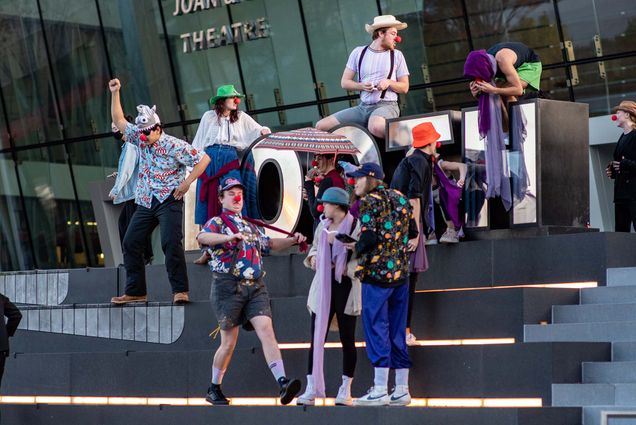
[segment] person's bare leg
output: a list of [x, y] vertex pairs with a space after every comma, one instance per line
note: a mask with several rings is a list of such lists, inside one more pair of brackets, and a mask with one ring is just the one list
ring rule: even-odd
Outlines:
[[214, 356], [213, 365], [216, 368], [222, 371], [226, 370], [232, 357], [234, 349], [236, 345], [239, 331], [239, 327], [235, 327], [228, 330], [220, 330], [221, 339], [221, 343]]
[[384, 139], [385, 138], [385, 134], [386, 118], [379, 116], [371, 116], [368, 123], [368, 130], [376, 137]]
[[267, 362], [269, 364], [282, 358], [274, 332], [271, 318], [267, 316], [256, 316], [250, 320], [261, 343], [264, 355]]
[[325, 131], [329, 131], [334, 127], [340, 124], [340, 122], [336, 119], [334, 115], [330, 115], [320, 120], [316, 123], [316, 127], [318, 130]]

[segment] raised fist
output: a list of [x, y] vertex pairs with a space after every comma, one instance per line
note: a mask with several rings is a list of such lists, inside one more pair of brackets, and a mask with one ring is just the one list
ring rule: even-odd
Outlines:
[[109, 89], [112, 93], [118, 92], [120, 90], [121, 86], [119, 79], [113, 79], [111, 80], [110, 80], [108, 85]]

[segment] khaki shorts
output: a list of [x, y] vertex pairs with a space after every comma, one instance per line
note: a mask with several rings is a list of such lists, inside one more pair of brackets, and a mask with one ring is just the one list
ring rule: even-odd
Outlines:
[[360, 103], [359, 105], [345, 109], [334, 114], [334, 116], [340, 124], [345, 124], [354, 123], [362, 126], [366, 128], [370, 117], [375, 116], [380, 116], [386, 119], [395, 118], [399, 117], [400, 111], [397, 102], [393, 101], [379, 101], [378, 103], [370, 104]]

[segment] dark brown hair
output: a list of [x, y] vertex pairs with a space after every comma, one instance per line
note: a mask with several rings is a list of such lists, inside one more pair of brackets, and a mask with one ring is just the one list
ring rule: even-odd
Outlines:
[[[213, 107], [213, 109], [216, 113], [218, 118], [220, 119], [223, 115], [225, 108], [224, 104], [225, 102], [228, 98], [219, 98], [215, 103]], [[235, 123], [238, 119], [238, 113], [239, 113], [238, 109], [231, 111], [229, 117], [230, 123]]]
[[386, 32], [387, 30], [387, 28], [381, 28], [374, 30], [372, 37], [373, 41], [374, 40], [380, 37], [381, 34]]

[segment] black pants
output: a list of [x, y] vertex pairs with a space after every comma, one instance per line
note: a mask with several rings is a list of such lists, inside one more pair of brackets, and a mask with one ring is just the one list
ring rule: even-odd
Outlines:
[[[118, 224], [121, 245], [123, 251], [123, 243], [126, 232], [134, 214], [137, 208], [134, 199], [125, 202], [119, 217]], [[148, 264], [152, 259], [153, 255], [151, 238], [151, 234], [149, 234], [145, 242], [143, 256], [145, 264]]]
[[160, 225], [160, 232], [162, 249], [165, 255], [165, 263], [173, 293], [187, 292], [189, 287], [184, 250], [182, 243], [183, 235], [182, 227], [183, 213], [183, 201], [174, 199], [172, 194], [162, 203], [153, 197], [151, 208], [139, 206], [133, 216], [123, 241], [123, 254], [127, 277], [125, 295], [138, 296], [147, 294], [143, 254], [145, 242], [156, 226]]
[[[347, 302], [352, 286], [351, 280], [347, 277], [343, 276], [340, 284], [332, 278], [331, 293], [331, 301], [328, 322], [330, 324], [335, 313], [339, 329], [340, 339], [342, 344], [343, 358], [343, 370], [342, 374], [353, 378], [357, 360], [357, 353], [355, 345], [355, 338], [356, 316], [351, 316], [344, 313]], [[308, 374], [312, 374], [313, 364], [313, 348], [314, 350], [313, 338], [315, 326], [316, 315], [312, 313], [311, 318], [311, 332], [310, 339], [311, 343], [309, 352], [308, 365]], [[327, 339], [328, 329], [324, 339]]]
[[619, 202], [615, 203], [615, 232], [630, 232], [633, 225], [636, 231], [636, 201]]
[[406, 327], [410, 329], [411, 327], [411, 323], [413, 304], [418, 277], [418, 273], [414, 272], [409, 272], [409, 297], [408, 302], [407, 319], [407, 323]]

